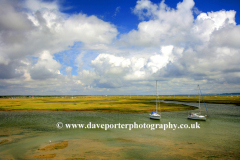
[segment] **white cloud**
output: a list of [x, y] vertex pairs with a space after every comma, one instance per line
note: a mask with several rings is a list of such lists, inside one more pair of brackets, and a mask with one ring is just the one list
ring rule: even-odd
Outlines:
[[55, 60], [54, 60], [52, 56], [48, 51], [44, 51], [40, 56], [37, 63], [32, 67], [30, 71], [30, 76], [31, 74], [32, 79], [37, 79], [44, 80], [50, 78], [56, 78], [57, 75], [61, 73], [60, 72], [59, 70], [61, 66], [62, 65]]
[[25, 31], [31, 29], [31, 24], [29, 20], [27, 18], [25, 14], [26, 13], [16, 11], [15, 8], [16, 7], [13, 1], [2, 0], [1, 2], [0, 0], [0, 30], [3, 35], [3, 31]]
[[152, 3], [151, 1], [147, 0], [139, 0], [141, 1], [137, 1], [137, 4], [134, 9], [133, 12], [134, 13], [138, 15], [139, 19], [143, 20], [145, 17], [149, 17], [153, 16], [153, 15], [156, 11], [158, 7], [157, 5]]
[[[225, 84], [226, 90], [234, 91], [240, 88], [239, 80], [240, 74], [239, 64], [240, 60], [240, 29], [235, 20], [236, 11], [222, 11], [204, 13], [197, 10], [193, 0], [184, 0], [176, 5], [176, 9], [171, 8], [163, 2], [156, 4], [148, 0], [139, 0], [132, 11], [141, 21], [138, 25], [138, 29], [132, 30], [128, 33], [117, 36], [119, 32], [114, 25], [99, 19], [95, 15], [90, 16], [80, 13], [70, 15], [60, 12], [60, 1], [46, 2], [38, 0], [27, 0], [21, 3], [17, 1], [12, 2], [3, 0], [0, 4], [0, 45], [0, 82], [6, 87], [14, 85], [20, 88], [24, 88], [29, 91], [47, 93], [93, 93], [100, 93], [110, 88], [116, 93], [138, 88], [142, 88], [146, 91], [151, 90], [151, 83], [144, 81], [160, 79], [165, 85], [165, 91], [174, 92], [171, 88], [172, 85], [178, 85], [181, 93], [189, 85], [197, 83], [204, 84], [215, 92], [218, 84]], [[58, 52], [62, 52], [74, 60], [66, 64], [57, 58]], [[73, 54], [70, 50], [75, 43], [79, 44]], [[199, 15], [194, 20], [193, 12]], [[117, 14], [120, 8], [116, 8]], [[9, 92], [13, 93], [9, 87]], [[78, 75], [72, 74], [78, 72]]]
[[231, 25], [235, 26], [236, 24], [234, 18], [235, 20], [235, 16], [236, 12], [234, 11], [217, 11], [219, 12], [214, 12], [202, 13], [199, 15], [198, 15], [192, 28], [192, 34], [193, 36], [197, 36], [198, 39], [204, 42], [210, 40], [210, 37], [214, 31], [221, 29], [230, 25]]
[[111, 41], [117, 36], [117, 31], [114, 26], [108, 23], [101, 20], [94, 16], [87, 17], [86, 15], [79, 14], [73, 16], [68, 19], [61, 30], [64, 35], [65, 33], [64, 37], [68, 37], [69, 35], [75, 40], [77, 40], [87, 44], [90, 43], [90, 44], [99, 43], [107, 44], [112, 42]]
[[59, 5], [58, 7], [57, 1], [49, 2], [45, 2], [38, 0], [26, 0], [25, 2], [25, 6], [28, 10], [29, 9], [34, 12], [41, 10], [59, 10]]
[[117, 15], [120, 11], [121, 7], [119, 5], [116, 9], [114, 14], [113, 17], [117, 16]]
[[180, 48], [174, 49], [174, 46], [163, 46], [159, 52], [160, 53], [155, 53], [154, 55], [150, 55], [147, 57], [137, 57], [133, 56], [128, 58], [121, 57], [108, 54], [101, 54], [97, 57], [91, 63], [92, 67], [94, 67], [96, 73], [98, 73], [100, 77], [104, 77], [104, 79], [109, 78], [116, 76], [120, 79], [125, 80], [136, 80], [151, 79], [152, 74], [153, 74], [157, 72], [164, 67], [170, 62], [174, 62], [175, 58], [180, 55], [181, 55], [182, 51], [182, 48]]
[[213, 32], [213, 34], [211, 36], [211, 45], [216, 46], [223, 46], [227, 47], [240, 48], [240, 43], [239, 39], [240, 31], [240, 27], [239, 25], [237, 26], [228, 26], [221, 29], [217, 31]]
[[127, 69], [131, 63], [130, 60], [122, 57], [117, 57], [113, 55], [107, 54], [101, 54], [97, 56], [96, 59], [95, 59], [91, 61], [91, 65], [95, 68], [95, 71], [99, 73], [101, 75], [107, 76], [120, 75], [124, 75]]
[[86, 53], [84, 52], [81, 53], [77, 56], [75, 60], [75, 64], [78, 68], [80, 71], [84, 63], [82, 59]]
[[10, 60], [6, 54], [7, 53], [5, 53], [2, 51], [1, 51], [1, 47], [0, 49], [0, 53], [1, 53], [0, 56], [0, 64], [9, 65], [7, 64], [11, 61]]
[[138, 30], [133, 30], [129, 33], [122, 36], [122, 40], [126, 41], [130, 44], [138, 46], [151, 46], [166, 45], [179, 43], [179, 42], [184, 40], [185, 37], [189, 31], [193, 23], [194, 17], [193, 19], [192, 10], [194, 3], [192, 0], [185, 0], [181, 3], [177, 3], [177, 9], [170, 9], [163, 1], [158, 5], [154, 4], [148, 0], [141, 0], [136, 2], [137, 4], [133, 11], [134, 13], [138, 15], [141, 20], [146, 17], [151, 19], [147, 21], [140, 22], [138, 26]]
[[65, 68], [65, 70], [68, 76], [71, 76], [72, 67], [69, 66]]
[[[49, 3], [35, 0], [31, 0], [26, 2], [26, 7], [30, 7], [28, 12], [19, 12], [12, 6], [6, 2], [6, 6], [10, 6], [10, 9], [6, 8], [6, 14], [0, 18], [0, 22], [1, 28], [6, 28], [8, 32], [2, 32], [1, 39], [3, 50], [9, 57], [14, 57], [16, 54], [18, 59], [22, 57], [29, 56], [38, 56], [44, 50], [48, 50], [51, 54], [68, 49], [68, 47], [74, 44], [74, 42], [80, 41], [84, 44], [106, 44], [110, 43], [116, 36], [118, 34], [116, 28], [111, 24], [103, 21], [94, 16], [88, 16], [83, 14], [67, 15], [62, 13], [58, 10], [58, 6], [55, 2], [51, 2], [51, 6]], [[18, 32], [23, 30], [24, 28], [24, 32]], [[11, 17], [6, 17], [9, 15]]]
[[[44, 2], [37, 0], [29, 0], [24, 3], [17, 2], [16, 4], [6, 1], [1, 1], [1, 9], [0, 24], [1, 28], [0, 41], [0, 64], [8, 65], [7, 67], [13, 68], [9, 64], [14, 61], [19, 61], [20, 64], [27, 57], [39, 57], [38, 63], [30, 70], [25, 68], [24, 71], [30, 71], [32, 77], [39, 79], [41, 75], [38, 76], [35, 72], [45, 68], [43, 77], [55, 77], [55, 74], [59, 74], [60, 63], [59, 63], [52, 59], [52, 55], [58, 52], [66, 50], [76, 42], [80, 42], [84, 45], [95, 44], [102, 45], [111, 43], [118, 33], [116, 29], [112, 24], [103, 21], [94, 16], [88, 16], [83, 14], [67, 15], [60, 12], [57, 1], [49, 2]], [[26, 9], [20, 10], [16, 8], [19, 6]], [[16, 65], [16, 70], [19, 70]]]
[[94, 80], [99, 78], [99, 77], [95, 72], [87, 70], [82, 70], [79, 74], [80, 82], [87, 85], [88, 86], [90, 86], [93, 82]]

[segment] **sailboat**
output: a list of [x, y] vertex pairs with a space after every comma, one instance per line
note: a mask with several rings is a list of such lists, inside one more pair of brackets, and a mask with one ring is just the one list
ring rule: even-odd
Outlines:
[[[192, 113], [188, 114], [188, 119], [198, 120], [202, 120], [205, 121], [207, 116], [205, 115], [206, 116], [201, 115], [200, 99], [200, 88], [198, 84], [198, 89], [199, 89], [198, 93], [199, 97], [199, 108], [200, 112], [198, 113]], [[206, 105], [205, 106], [206, 108]], [[207, 111], [207, 108], [206, 109]]]
[[[156, 112], [152, 112], [150, 115], [150, 119], [159, 120], [160, 120], [161, 117], [160, 114], [157, 113], [158, 99], [157, 85], [157, 80], [156, 83]], [[160, 104], [159, 102], [159, 106], [160, 108]]]

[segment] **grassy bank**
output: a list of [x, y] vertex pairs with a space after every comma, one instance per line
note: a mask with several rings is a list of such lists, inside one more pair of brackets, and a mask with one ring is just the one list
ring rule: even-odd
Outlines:
[[[240, 95], [230, 95], [228, 96], [203, 96], [205, 102], [208, 103], [227, 104], [232, 104], [239, 105], [240, 107]], [[197, 96], [160, 96], [160, 97], [161, 100], [172, 101], [190, 102], [198, 102], [199, 97]], [[203, 102], [202, 100], [202, 96], [201, 98], [201, 102]]]
[[[155, 110], [156, 101], [155, 103], [155, 97], [125, 97], [113, 96], [105, 97], [107, 96], [99, 97], [101, 96], [96, 97], [92, 97], [78, 97], [74, 98], [68, 97], [33, 97], [35, 98], [18, 97], [14, 99], [5, 98], [0, 100], [0, 110], [4, 111], [25, 110], [42, 110], [63, 111], [90, 111], [113, 112], [151, 112]], [[166, 111], [170, 111], [189, 110], [195, 109], [195, 107], [188, 106], [170, 103], [161, 103], [161, 110], [162, 112]]]

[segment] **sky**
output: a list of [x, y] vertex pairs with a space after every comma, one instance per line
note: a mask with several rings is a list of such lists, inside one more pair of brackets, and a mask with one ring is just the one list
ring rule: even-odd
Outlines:
[[159, 0], [107, 0], [101, 1], [95, 0], [0, 0], [0, 95], [152, 95], [156, 94], [156, 79], [158, 83], [158, 95], [197, 94], [197, 85], [199, 84], [203, 94], [220, 93], [240, 93], [240, 2], [232, 0]]

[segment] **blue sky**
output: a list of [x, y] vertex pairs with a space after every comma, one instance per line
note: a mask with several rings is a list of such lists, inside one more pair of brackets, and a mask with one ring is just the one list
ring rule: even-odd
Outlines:
[[[133, 13], [132, 15], [132, 10], [135, 6], [137, 1], [133, 0], [106, 0], [102, 1], [92, 0], [73, 0], [71, 1], [63, 1], [62, 4], [63, 6], [62, 11], [65, 13], [72, 14], [81, 12], [88, 15], [94, 15], [104, 20], [112, 23], [116, 25], [121, 29], [121, 27], [125, 28], [126, 30], [123, 29], [123, 32], [129, 31], [133, 29], [136, 29], [139, 22], [138, 17], [136, 17]], [[239, 11], [240, 9], [240, 2], [235, 0], [195, 0], [195, 6], [199, 11], [206, 12], [225, 10], [232, 10]], [[178, 3], [182, 1], [178, 0], [165, 0], [165, 3], [170, 7], [175, 9], [177, 4]], [[235, 16], [237, 24], [239, 24], [240, 19], [240, 15], [236, 14], [236, 16]], [[159, 0], [153, 0], [150, 2], [157, 3], [155, 4], [162, 2]], [[115, 10], [119, 7], [119, 11]]]
[[167, 0], [163, 1], [149, 0], [128, 1], [124, 0], [108, 0], [102, 1], [90, 0], [70, 1], [62, 0], [56, 1], [28, 0], [14, 1], [0, 0], [1, 11], [0, 20], [0, 95], [25, 94], [47, 95], [52, 94], [117, 95], [128, 95], [155, 94], [155, 80], [159, 80], [160, 94], [195, 94], [199, 83], [204, 93], [224, 93], [239, 92], [240, 86], [240, 69], [239, 65], [240, 59], [240, 28], [239, 1], [213, 0], [209, 1], [205, 0]]
[[[137, 29], [138, 24], [140, 21], [136, 15], [132, 14], [132, 10], [136, 4], [135, 0], [107, 0], [102, 1], [92, 0], [75, 0], [71, 1], [61, 1], [62, 8], [62, 12], [70, 14], [80, 13], [79, 12], [89, 15], [94, 15], [103, 20], [111, 23], [115, 25], [120, 33], [127, 33], [133, 29]], [[195, 7], [200, 11], [205, 12], [225, 10], [233, 10], [237, 11], [240, 10], [240, 2], [235, 0], [195, 0]], [[175, 9], [177, 4], [182, 1], [176, 0], [165, 0], [165, 3], [170, 7]], [[238, 25], [240, 20], [240, 15], [236, 13], [235, 19]], [[157, 3], [155, 4], [162, 2], [159, 0], [153, 0], [150, 2]], [[196, 14], [193, 15], [196, 16]]]

